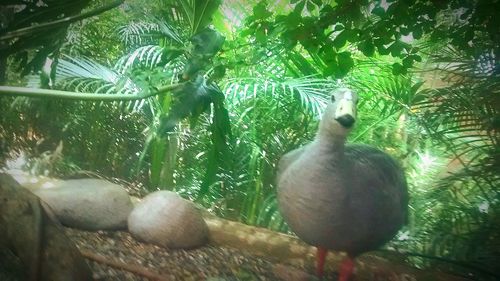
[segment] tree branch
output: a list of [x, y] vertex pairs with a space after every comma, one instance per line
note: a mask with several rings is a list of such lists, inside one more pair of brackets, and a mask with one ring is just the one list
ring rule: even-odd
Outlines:
[[46, 31], [46, 30], [55, 28], [62, 25], [66, 25], [80, 20], [86, 18], [94, 16], [116, 7], [122, 4], [125, 0], [117, 0], [99, 8], [93, 10], [79, 15], [67, 17], [54, 21], [18, 29], [7, 33], [0, 37], [0, 41], [8, 40], [14, 38], [32, 34]]
[[152, 96], [157, 95], [182, 87], [185, 83], [178, 83], [160, 87], [157, 91], [150, 92], [148, 93], [135, 95], [127, 94], [109, 94], [87, 93], [71, 92], [58, 90], [48, 89], [29, 88], [23, 87], [0, 86], [0, 96], [22, 96], [34, 98], [43, 97], [80, 100], [93, 101], [123, 101], [144, 99]]

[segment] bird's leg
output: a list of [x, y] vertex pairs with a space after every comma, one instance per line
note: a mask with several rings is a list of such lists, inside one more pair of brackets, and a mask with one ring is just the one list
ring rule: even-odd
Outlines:
[[328, 252], [325, 248], [319, 247], [317, 249], [317, 262], [316, 273], [318, 277], [319, 278], [321, 279], [323, 275], [324, 271], [324, 266], [326, 257]]
[[352, 275], [354, 267], [354, 262], [352, 257], [348, 256], [341, 264], [340, 267], [340, 271], [338, 281], [349, 281]]

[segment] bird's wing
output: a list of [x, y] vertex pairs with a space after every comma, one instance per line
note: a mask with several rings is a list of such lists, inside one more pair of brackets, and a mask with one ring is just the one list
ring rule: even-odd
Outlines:
[[277, 174], [277, 178], [276, 176], [278, 183], [280, 180], [281, 176], [284, 172], [290, 165], [292, 163], [299, 158], [307, 147], [309, 145], [305, 145], [305, 146], [300, 147], [291, 151], [290, 151], [282, 156], [278, 164]]
[[[399, 203], [401, 206], [401, 212], [407, 215], [408, 197], [408, 188], [404, 172], [400, 164], [392, 157], [388, 154], [378, 149], [368, 146], [367, 145], [355, 145], [349, 145], [346, 153], [350, 159], [354, 159], [357, 161], [353, 161], [353, 171], [365, 171], [365, 177], [357, 178], [360, 182], [359, 186], [360, 186], [365, 190], [362, 192], [370, 192], [370, 187], [379, 189], [384, 192], [376, 192], [380, 196], [384, 196], [386, 200], [390, 200], [396, 204]], [[377, 180], [377, 182], [370, 181], [372, 178]], [[369, 172], [371, 176], [368, 176], [367, 172]]]

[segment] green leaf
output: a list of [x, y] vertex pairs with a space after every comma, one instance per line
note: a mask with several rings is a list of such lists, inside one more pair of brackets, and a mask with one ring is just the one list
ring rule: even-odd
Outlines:
[[382, 17], [385, 15], [385, 12], [384, 8], [380, 7], [377, 7], [373, 9], [371, 13], [376, 15]]
[[411, 56], [415, 61], [419, 62], [423, 61], [422, 60], [421, 56], [417, 55], [413, 55]]
[[403, 66], [407, 68], [411, 68], [413, 66], [413, 62], [414, 62], [412, 57], [408, 56], [409, 57], [404, 58], [402, 61]]
[[302, 74], [306, 76], [309, 75], [313, 75], [318, 73], [318, 72], [310, 62], [306, 59], [299, 53], [298, 52], [294, 52], [290, 54], [289, 55], [289, 56], [291, 60], [297, 67], [302, 73]]
[[398, 75], [407, 73], [406, 72], [406, 70], [404, 66], [399, 63], [394, 63], [392, 66], [392, 73], [397, 76]]
[[402, 26], [401, 25], [399, 30], [401, 34], [406, 36], [410, 34], [410, 29], [406, 27]]
[[219, 80], [224, 77], [224, 76], [226, 72], [226, 68], [228, 68], [224, 65], [220, 64], [214, 67], [211, 75], [210, 78], [211, 81], [218, 80]]
[[314, 5], [315, 4], [309, 1], [307, 1], [306, 7], [308, 12], [312, 13], [316, 8], [316, 6]]
[[254, 16], [256, 20], [261, 20], [266, 19], [272, 15], [272, 12], [268, 11], [267, 9], [267, 5], [265, 1], [262, 1], [253, 8], [253, 10]]
[[411, 91], [413, 94], [417, 93], [418, 89], [423, 85], [424, 85], [425, 81], [420, 81], [416, 83], [411, 87]]
[[334, 31], [340, 31], [345, 29], [344, 25], [340, 24], [336, 24], [333, 30]]
[[191, 36], [197, 33], [206, 27], [211, 23], [213, 14], [216, 12], [221, 3], [221, 0], [197, 0], [193, 1], [182, 0], [180, 3], [183, 9], [184, 14], [189, 21], [191, 25]]
[[178, 57], [184, 53], [184, 50], [177, 48], [169, 47], [165, 47], [163, 52], [162, 55], [162, 60], [161, 62], [165, 64], [174, 59]]
[[339, 73], [340, 77], [337, 78], [339, 78], [344, 76], [347, 75], [354, 65], [354, 61], [351, 56], [351, 53], [349, 52], [342, 52], [338, 54]]
[[418, 26], [412, 31], [413, 38], [418, 39], [420, 39], [422, 37], [423, 33], [422, 28]]
[[311, 0], [313, 3], [319, 7], [321, 7], [323, 4], [321, 0]]
[[327, 65], [331, 62], [336, 60], [337, 54], [333, 48], [329, 45], [324, 45], [326, 46], [321, 47], [319, 51], [319, 54], [321, 58]]
[[254, 29], [250, 28], [245, 28], [247, 29], [243, 29], [240, 33], [240, 35], [241, 37], [245, 37], [254, 33]]
[[326, 76], [330, 76], [334, 74], [338, 69], [338, 65], [337, 61], [330, 61], [332, 62], [328, 63], [327, 67], [323, 69], [323, 75]]
[[297, 40], [292, 38], [289, 36], [285, 36], [285, 34], [282, 34], [281, 38], [282, 38], [283, 45], [285, 49], [290, 51], [291, 50], [296, 46], [298, 41]]
[[255, 37], [258, 43], [265, 44], [267, 41], [267, 35], [266, 28], [262, 25], [256, 30]]
[[294, 11], [283, 17], [283, 21], [282, 21], [286, 29], [290, 30], [295, 29], [301, 25], [302, 21], [302, 19], [301, 14], [295, 11]]
[[338, 49], [342, 47], [346, 44], [347, 41], [352, 42], [357, 42], [359, 39], [359, 30], [357, 29], [345, 29], [337, 35], [333, 42], [334, 46]]
[[350, 35], [349, 36], [350, 30], [345, 29], [347, 30], [344, 30], [337, 35], [333, 41], [333, 45], [338, 49], [342, 48], [346, 43], [346, 42]]
[[388, 48], [384, 48], [386, 47], [382, 44], [378, 45], [376, 44], [377, 49], [379, 53], [379, 54], [384, 55], [388, 55], [390, 52]]
[[398, 57], [400, 56], [403, 49], [404, 49], [405, 45], [400, 42], [402, 41], [395, 41], [388, 49], [393, 57]]
[[303, 10], [306, 2], [305, 2], [306, 0], [303, 1], [299, 2], [298, 2], [294, 8], [294, 12], [299, 13], [299, 14], [302, 13]]
[[190, 40], [193, 46], [193, 50], [196, 55], [214, 56], [218, 52], [220, 51], [225, 40], [225, 37], [218, 32], [210, 28], [205, 28], [193, 36], [192, 36]]
[[358, 46], [358, 48], [365, 56], [369, 57], [371, 57], [373, 56], [375, 51], [375, 47], [373, 43], [369, 40], [364, 40], [366, 41], [362, 41]]

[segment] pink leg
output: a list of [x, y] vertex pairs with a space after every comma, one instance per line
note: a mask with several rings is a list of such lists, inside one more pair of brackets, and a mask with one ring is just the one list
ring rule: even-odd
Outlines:
[[354, 262], [352, 258], [351, 257], [347, 257], [342, 263], [340, 267], [340, 271], [338, 281], [349, 281], [352, 275], [354, 267]]
[[324, 267], [325, 261], [328, 251], [324, 248], [318, 247], [317, 250], [317, 262], [316, 273], [318, 277], [319, 278], [321, 279], [323, 275], [324, 271]]

